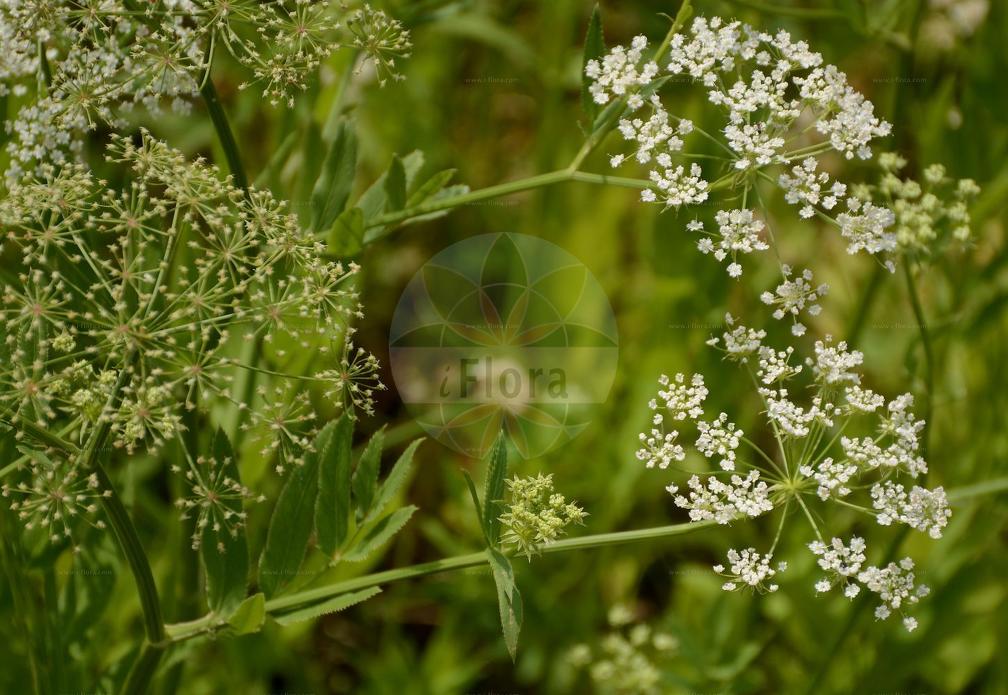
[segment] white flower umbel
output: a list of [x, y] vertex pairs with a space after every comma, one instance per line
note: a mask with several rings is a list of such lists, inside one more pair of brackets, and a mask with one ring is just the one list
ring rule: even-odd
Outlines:
[[859, 383], [860, 378], [855, 370], [863, 363], [863, 353], [856, 350], [849, 350], [846, 341], [833, 345], [831, 336], [827, 335], [824, 340], [817, 340], [814, 347], [815, 359], [808, 361], [812, 368], [816, 378], [825, 384], [832, 385], [846, 382], [854, 384]]
[[816, 593], [823, 593], [838, 585], [843, 586], [843, 595], [852, 600], [860, 593], [860, 586], [852, 579], [857, 577], [866, 559], [865, 553], [866, 544], [863, 538], [853, 536], [846, 546], [841, 539], [834, 537], [828, 544], [821, 541], [815, 541], [809, 544], [809, 548], [817, 558], [818, 565], [827, 573], [826, 577], [815, 583]]
[[[703, 404], [708, 394], [702, 375], [694, 374], [687, 383], [685, 375], [678, 372], [672, 379], [663, 374], [659, 379], [659, 384], [662, 388], [658, 392], [658, 397], [671, 417], [676, 420], [696, 419], [703, 414]], [[657, 409], [657, 401], [652, 400], [648, 406], [653, 410]]]
[[643, 433], [639, 435], [641, 445], [635, 454], [638, 460], [645, 462], [646, 467], [651, 468], [656, 466], [661, 469], [665, 469], [674, 461], [682, 461], [685, 457], [685, 449], [677, 443], [678, 431], [663, 432], [660, 426], [663, 422], [663, 415], [657, 412], [654, 416], [655, 427], [651, 429], [650, 433]]
[[791, 317], [793, 323], [791, 332], [798, 337], [805, 333], [806, 327], [797, 320], [801, 313], [805, 311], [811, 316], [817, 316], [821, 311], [821, 306], [817, 303], [820, 297], [825, 296], [828, 290], [828, 286], [824, 284], [817, 286], [812, 285], [813, 276], [811, 271], [806, 269], [799, 275], [792, 277], [791, 268], [785, 264], [782, 268], [784, 279], [775, 289], [772, 293], [768, 291], [761, 294], [760, 299], [764, 303], [775, 307], [773, 314], [774, 318], [779, 319]]
[[895, 214], [890, 210], [852, 197], [847, 200], [848, 212], [840, 213], [837, 218], [842, 236], [849, 242], [847, 253], [854, 254], [863, 249], [872, 254], [893, 251], [897, 245], [896, 235], [886, 230], [895, 222]]
[[799, 214], [803, 219], [814, 217], [818, 205], [827, 211], [832, 210], [840, 198], [846, 194], [846, 185], [839, 182], [829, 183], [829, 175], [824, 172], [817, 172], [818, 161], [813, 157], [807, 157], [798, 165], [792, 168], [790, 173], [782, 173], [779, 178], [779, 184], [784, 191], [786, 202], [795, 205], [802, 205]]
[[674, 500], [677, 506], [687, 510], [692, 521], [714, 520], [721, 525], [741, 518], [756, 517], [773, 509], [766, 482], [760, 480], [759, 472], [753, 469], [747, 476], [732, 475], [728, 483], [723, 482], [713, 475], [708, 476], [706, 486], [696, 474], [688, 480], [689, 496], [675, 495]]
[[889, 525], [895, 522], [900, 522], [920, 531], [925, 532], [933, 538], [940, 538], [951, 514], [947, 497], [942, 487], [929, 490], [915, 485], [908, 494], [903, 485], [890, 481], [874, 484], [871, 490], [873, 505], [877, 512], [878, 524]]
[[668, 166], [664, 166], [661, 162], [669, 162], [666, 158], [660, 155], [658, 159], [659, 169], [652, 170], [648, 175], [655, 187], [646, 189], [641, 192], [641, 200], [645, 202], [658, 202], [663, 204], [665, 208], [697, 204], [707, 200], [709, 183], [702, 178], [702, 170], [696, 163], [690, 164], [688, 172], [683, 165], [672, 167], [670, 161]]
[[826, 457], [814, 468], [810, 466], [802, 466], [800, 470], [801, 474], [816, 481], [818, 485], [817, 494], [823, 500], [827, 500], [832, 495], [839, 497], [844, 497], [850, 494], [851, 490], [847, 485], [848, 481], [858, 473], [858, 467], [848, 461], [835, 461], [830, 457]]
[[[707, 342], [746, 371], [762, 401], [763, 428], [745, 436], [722, 411], [713, 421], [702, 418], [702, 404], [709, 395], [701, 376], [662, 378], [662, 399], [650, 402], [655, 412], [651, 434], [640, 435], [643, 445], [636, 456], [650, 468], [667, 468], [671, 462], [691, 459], [683, 432], [695, 426], [694, 452], [710, 461], [705, 472], [691, 474], [682, 493], [674, 482], [665, 486], [677, 506], [687, 511], [691, 521], [725, 524], [775, 513], [777, 530], [765, 555], [751, 548], [731, 555], [732, 569], [716, 568], [726, 579], [725, 589], [753, 588], [769, 590], [770, 562], [788, 520], [806, 520], [815, 538], [809, 546], [826, 575], [815, 581], [817, 594], [839, 586], [848, 599], [866, 588], [881, 595], [885, 615], [909, 600], [898, 588], [912, 565], [865, 569], [867, 553], [865, 540], [856, 536], [846, 543], [837, 537], [847, 529], [828, 529], [854, 512], [871, 517], [881, 526], [900, 523], [939, 539], [952, 514], [943, 488], [905, 487], [899, 479], [916, 477], [928, 469], [919, 452], [919, 435], [924, 424], [911, 413], [913, 398], [907, 393], [893, 399], [885, 408], [885, 398], [860, 385], [863, 354], [829, 338], [803, 343], [811, 349], [803, 368], [794, 345], [779, 349], [765, 343], [766, 332], [739, 325], [731, 315], [725, 315], [727, 331]], [[676, 418], [677, 430], [667, 435], [661, 426], [670, 413]], [[769, 452], [758, 444], [768, 439], [774, 443]], [[916, 624], [912, 617], [905, 616], [908, 630]], [[842, 510], [844, 514], [829, 514], [829, 506]]]
[[[719, 261], [732, 260], [726, 269], [731, 277], [739, 277], [742, 273], [742, 268], [737, 259], [739, 254], [748, 254], [752, 252], [765, 250], [770, 247], [761, 239], [760, 234], [764, 228], [764, 223], [753, 216], [753, 212], [745, 209], [719, 211], [714, 215], [719, 231], [708, 234], [697, 242], [697, 247], [703, 253], [712, 255]], [[703, 231], [702, 223], [686, 225], [690, 230]]]
[[739, 551], [731, 548], [727, 554], [728, 568], [720, 564], [713, 566], [714, 571], [727, 580], [722, 586], [722, 590], [729, 591], [747, 589], [761, 593], [771, 593], [778, 590], [778, 585], [768, 581], [780, 571], [784, 571], [787, 566], [785, 562], [778, 563], [777, 568], [771, 567], [772, 553], [762, 554], [750, 547]]
[[[794, 41], [786, 31], [764, 32], [738, 21], [696, 17], [688, 28], [678, 31], [651, 56], [644, 37], [636, 37], [629, 47], [617, 46], [601, 59], [588, 61], [584, 70], [595, 102], [608, 105], [616, 98], [622, 111], [612, 117], [631, 151], [610, 156], [614, 168], [631, 159], [646, 167], [651, 186], [642, 192], [642, 200], [676, 208], [704, 203], [717, 191], [733, 189], [727, 196], [731, 201], [764, 198], [761, 189], [779, 190], [787, 202], [797, 206], [802, 219], [817, 217], [847, 237], [849, 252], [885, 253], [893, 251], [892, 213], [883, 206], [848, 200], [848, 209], [838, 218], [836, 209], [850, 187], [819, 169], [825, 159], [838, 154], [844, 159], [870, 158], [872, 141], [890, 134], [890, 125], [876, 116], [872, 103], [849, 85], [846, 76], [801, 41]], [[674, 112], [681, 99], [662, 99], [667, 90], [681, 89], [684, 81], [703, 91], [713, 115], [703, 118], [704, 129]], [[706, 239], [699, 248], [723, 261], [733, 250]], [[699, 152], [686, 146], [686, 134], [714, 145]], [[728, 266], [730, 275], [738, 277], [742, 266], [734, 257]], [[761, 251], [770, 244], [751, 244], [753, 251]], [[747, 230], [743, 237], [752, 242], [752, 232]], [[703, 167], [693, 160], [703, 157]]]
[[585, 73], [592, 81], [589, 91], [597, 104], [606, 104], [611, 98], [625, 95], [633, 88], [649, 84], [659, 72], [658, 65], [650, 61], [642, 63], [642, 57], [647, 46], [647, 37], [638, 35], [632, 41], [630, 47], [616, 46], [600, 60], [589, 60], [585, 66]]
[[754, 329], [741, 325], [735, 325], [735, 320], [730, 313], [726, 313], [725, 322], [729, 330], [725, 331], [721, 337], [713, 337], [707, 341], [707, 345], [723, 350], [726, 354], [727, 359], [745, 363], [753, 355], [761, 352], [762, 340], [766, 338], [766, 331]]
[[697, 450], [709, 459], [719, 458], [718, 462], [721, 468], [726, 471], [735, 471], [736, 452], [740, 439], [744, 433], [728, 420], [727, 414], [722, 412], [716, 420], [710, 423], [701, 420], [696, 423], [699, 434], [696, 443]]
[[858, 580], [870, 591], [877, 594], [882, 603], [875, 610], [876, 619], [885, 620], [895, 611], [903, 615], [903, 624], [908, 631], [913, 631], [917, 626], [917, 620], [904, 614], [907, 608], [929, 594], [929, 588], [925, 585], [915, 585], [914, 561], [907, 556], [898, 563], [892, 562], [883, 568], [871, 566], [858, 573]]

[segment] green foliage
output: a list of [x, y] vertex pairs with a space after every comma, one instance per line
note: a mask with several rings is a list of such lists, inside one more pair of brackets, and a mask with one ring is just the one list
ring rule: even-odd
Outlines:
[[[204, 529], [200, 552], [206, 575], [208, 604], [211, 610], [227, 615], [245, 599], [249, 567], [249, 554], [244, 525], [237, 528], [234, 534], [226, 533], [218, 534], [209, 526]], [[237, 460], [226, 435], [221, 428], [214, 433], [211, 447], [213, 458], [222, 466], [224, 474], [237, 481], [240, 477]], [[242, 499], [232, 499], [225, 502], [226, 507], [235, 514], [242, 514]]]
[[342, 120], [337, 128], [334, 140], [330, 145], [311, 195], [312, 216], [309, 229], [320, 231], [328, 229], [343, 211], [350, 194], [356, 174], [357, 154], [357, 140], [351, 125], [348, 121]]
[[265, 619], [265, 596], [262, 592], [252, 595], [241, 602], [227, 620], [228, 626], [236, 636], [255, 633], [261, 629]]
[[293, 611], [276, 616], [276, 622], [284, 626], [315, 619], [322, 616], [336, 613], [381, 593], [381, 588], [373, 587], [360, 591], [341, 595], [307, 608]]
[[508, 463], [508, 455], [505, 435], [502, 430], [498, 435], [489, 452], [487, 473], [484, 492], [483, 503], [482, 522], [486, 535], [491, 547], [496, 547], [500, 537], [500, 516], [502, 512], [501, 504], [504, 494]]
[[320, 454], [328, 451], [328, 442], [332, 439], [335, 425], [330, 423], [319, 435], [312, 450], [306, 456], [303, 464], [294, 467], [279, 496], [271, 517], [267, 536], [259, 563], [258, 582], [263, 592], [270, 597], [296, 576], [307, 551], [315, 520], [316, 500], [318, 496]]
[[328, 425], [320, 434], [316, 444], [318, 461], [318, 493], [315, 501], [314, 520], [318, 546], [323, 553], [331, 557], [346, 540], [349, 532], [351, 509], [351, 442], [353, 423], [345, 414], [333, 425]]

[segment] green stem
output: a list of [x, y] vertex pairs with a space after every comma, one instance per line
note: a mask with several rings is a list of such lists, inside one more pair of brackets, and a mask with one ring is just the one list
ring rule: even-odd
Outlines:
[[[377, 216], [368, 222], [364, 239], [365, 243], [370, 243], [387, 235], [393, 226], [404, 221], [431, 213], [454, 208], [504, 196], [566, 182], [577, 182], [616, 186], [637, 189], [644, 189], [653, 185], [649, 180], [608, 175], [574, 170], [567, 168], [488, 187], [453, 196], [428, 201], [415, 206]], [[708, 191], [714, 191], [731, 186], [734, 174], [717, 180], [708, 187]]]
[[867, 322], [881, 286], [885, 271], [884, 266], [875, 263], [872, 273], [859, 301], [857, 309], [853, 319], [849, 325], [847, 332], [847, 342], [853, 348], [857, 346]]
[[166, 648], [165, 643], [157, 644], [145, 643], [130, 670], [120, 692], [124, 695], [143, 695], [150, 692], [149, 685], [156, 671], [161, 658]]
[[[570, 180], [571, 171], [564, 169], [518, 180], [495, 185], [462, 194], [425, 202], [418, 205], [378, 216], [368, 223], [368, 227], [383, 227], [396, 224], [415, 217], [438, 211], [450, 209], [461, 206]], [[365, 241], [372, 241], [384, 234], [379, 233], [365, 234]]]
[[96, 472], [101, 489], [111, 491], [111, 495], [101, 498], [103, 507], [120, 546], [134, 576], [143, 612], [145, 633], [149, 642], [156, 644], [162, 642], [165, 636], [158, 594], [151, 569], [139, 537], [126, 509], [114, 488], [103, 466], [97, 462], [97, 447], [85, 455], [85, 463]]
[[[486, 565], [488, 558], [485, 550], [411, 566], [384, 571], [278, 597], [266, 602], [266, 612], [275, 613], [320, 601], [348, 592], [437, 573]], [[596, 534], [577, 538], [564, 539], [547, 544], [540, 549], [543, 554], [559, 553], [605, 546], [612, 546], [681, 535], [713, 525], [713, 520], [669, 525], [621, 532]], [[221, 627], [225, 624], [218, 615], [209, 614], [199, 619], [166, 626], [167, 635], [173, 641], [183, 641]]]
[[208, 77], [201, 86], [200, 91], [217, 134], [231, 173], [234, 185], [244, 191], [248, 190], [248, 179], [242, 163], [239, 149], [232, 130], [212, 80]]
[[935, 360], [931, 338], [922, 306], [909, 262], [905, 261], [903, 265], [908, 292], [919, 333], [924, 353], [925, 361], [924, 381], [926, 393], [926, 398], [923, 410], [923, 417], [925, 424], [921, 437], [921, 454], [926, 460], [928, 449], [930, 428], [932, 417], [932, 407], [934, 391]]

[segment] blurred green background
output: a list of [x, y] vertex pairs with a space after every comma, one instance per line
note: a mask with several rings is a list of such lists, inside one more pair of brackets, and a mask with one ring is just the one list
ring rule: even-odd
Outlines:
[[[943, 540], [908, 535], [901, 549], [915, 558], [932, 595], [917, 610], [921, 628], [909, 635], [895, 621], [877, 624], [868, 608], [836, 596], [815, 598], [806, 528], [790, 523], [779, 556], [792, 562], [778, 593], [766, 598], [724, 593], [710, 569], [727, 547], [766, 546], [771, 519], [656, 542], [515, 561], [526, 612], [517, 661], [512, 665], [501, 637], [493, 582], [484, 570], [455, 573], [391, 585], [375, 600], [312, 623], [236, 639], [190, 643], [173, 653], [168, 663], [184, 663], [178, 693], [571, 693], [599, 689], [569, 655], [581, 643], [602, 654], [612, 606], [627, 606], [633, 618], [675, 638], [675, 647], [646, 657], [661, 676], [657, 693], [943, 693], [1008, 691], [1007, 502], [1004, 493], [961, 498]], [[971, 247], [931, 259], [918, 280], [937, 358], [929, 484], [955, 489], [1008, 475], [1007, 252], [1003, 201], [1008, 193], [1008, 50], [1008, 4], [992, 0], [971, 32], [952, 6], [977, 5], [969, 0], [824, 0], [818, 3], [698, 2], [697, 13], [743, 19], [764, 30], [787, 29], [841, 68], [895, 128], [884, 145], [909, 159], [911, 172], [938, 161], [955, 177], [973, 177], [984, 189], [974, 208]], [[616, 383], [591, 426], [572, 444], [516, 466], [518, 473], [552, 472], [558, 489], [591, 513], [581, 534], [637, 528], [685, 520], [663, 488], [677, 476], [645, 468], [633, 457], [657, 375], [695, 370], [708, 376], [711, 410], [725, 409], [744, 431], [757, 427], [760, 406], [747, 379], [703, 345], [727, 311], [764, 324], [758, 293], [776, 281], [773, 261], [751, 264], [739, 283], [697, 250], [683, 227], [691, 217], [640, 204], [633, 190], [570, 183], [459, 209], [441, 220], [405, 227], [361, 253], [363, 320], [358, 342], [387, 362], [388, 325], [403, 286], [427, 258], [457, 240], [491, 231], [539, 235], [579, 257], [605, 287], [618, 320], [621, 354]], [[339, 109], [350, 117], [361, 140], [360, 191], [386, 169], [393, 154], [423, 150], [429, 172], [457, 167], [457, 180], [477, 188], [566, 166], [583, 139], [579, 99], [581, 46], [592, 2], [555, 0], [548, 2], [417, 2], [385, 7], [412, 28], [414, 52], [404, 66], [405, 81], [380, 89], [367, 73], [349, 76]], [[846, 256], [841, 238], [798, 216], [778, 197], [768, 210], [788, 262], [810, 266], [832, 289], [810, 334], [853, 337], [864, 354], [867, 386], [889, 395], [925, 389], [919, 337], [901, 275], [877, 274], [870, 259]], [[309, 197], [319, 140], [349, 62], [345, 54], [335, 56], [292, 109], [273, 108], [236, 86], [247, 77], [222, 59], [213, 73], [254, 180], [283, 144], [290, 148], [264, 180], [295, 207]], [[421, 510], [372, 569], [406, 565], [477, 549], [478, 534], [460, 469], [482, 476], [481, 465], [431, 441], [423, 446], [407, 498]], [[96, 590], [116, 596], [107, 612], [81, 616], [74, 630], [92, 629], [95, 670], [122, 657], [139, 634], [131, 580], [108, 543], [106, 574], [91, 578]], [[161, 529], [179, 526], [165, 496], [144, 487], [156, 463], [140, 460], [131, 469], [127, 500], [138, 504], [138, 523], [161, 573], [179, 564], [174, 539]], [[647, 1], [601, 3], [607, 44], [624, 43], [639, 32], [659, 41], [678, 4]], [[209, 122], [197, 108], [192, 117], [171, 116], [143, 122], [173, 145], [224, 164]], [[391, 387], [375, 415], [358, 426], [360, 439], [386, 422], [400, 444], [417, 432]], [[0, 692], [18, 693], [29, 682], [16, 646], [0, 671]], [[835, 162], [842, 179], [851, 183], [876, 177], [868, 165]], [[586, 163], [587, 170], [606, 172], [615, 137]], [[4, 641], [17, 644], [18, 623], [5, 597]], [[697, 109], [705, 95], [684, 90], [678, 113]], [[869, 531], [880, 547], [899, 532], [879, 527]]]

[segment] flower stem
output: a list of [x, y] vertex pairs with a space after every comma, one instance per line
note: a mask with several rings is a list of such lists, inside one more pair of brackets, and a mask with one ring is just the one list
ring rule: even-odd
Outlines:
[[[432, 574], [486, 565], [488, 558], [485, 550], [434, 561], [385, 571], [342, 581], [276, 598], [266, 602], [266, 613], [275, 613], [324, 600], [348, 592]], [[539, 550], [543, 555], [607, 546], [612, 546], [681, 535], [713, 525], [713, 520], [669, 525], [621, 532], [605, 533], [560, 540], [545, 545]], [[209, 614], [194, 621], [165, 626], [168, 638], [175, 642], [183, 641], [212, 631], [224, 625], [219, 616]]]
[[934, 391], [935, 360], [931, 338], [917, 288], [908, 262], [904, 262], [903, 266], [908, 292], [919, 333], [925, 358], [924, 381], [926, 393], [926, 398], [923, 410], [924, 428], [921, 437], [921, 454], [926, 460], [928, 449], [930, 428], [932, 417], [932, 406]]
[[571, 181], [614, 185], [642, 189], [652, 184], [646, 180], [587, 173], [567, 168], [495, 185], [458, 195], [428, 201], [415, 206], [377, 216], [368, 222], [368, 228], [378, 228], [365, 234], [365, 242], [370, 243], [385, 235], [390, 230], [382, 229], [416, 217], [435, 212], [454, 208], [559, 183]]

